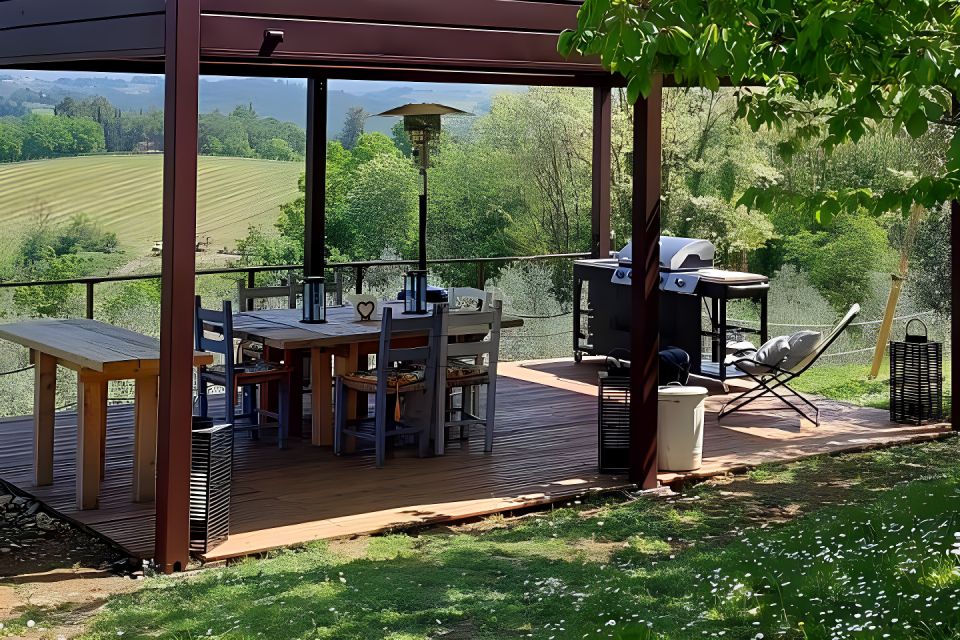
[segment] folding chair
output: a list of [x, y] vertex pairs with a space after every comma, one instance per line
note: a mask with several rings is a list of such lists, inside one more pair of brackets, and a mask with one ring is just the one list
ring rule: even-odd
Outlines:
[[[861, 307], [855, 303], [832, 331], [821, 339], [810, 353], [795, 361], [788, 357], [783, 363], [776, 365], [759, 362], [749, 356], [734, 359], [731, 363], [758, 385], [738, 395], [726, 403], [718, 415], [718, 420], [741, 410], [760, 398], [771, 395], [778, 399], [803, 418], [820, 426], [819, 408], [808, 399], [788, 385], [811, 367], [836, 340], [858, 315]], [[812, 415], [790, 400], [791, 397], [797, 399], [811, 411]]]

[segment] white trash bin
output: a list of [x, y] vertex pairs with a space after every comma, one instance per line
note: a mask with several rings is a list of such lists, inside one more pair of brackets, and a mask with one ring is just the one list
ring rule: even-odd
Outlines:
[[702, 463], [702, 456], [704, 421], [704, 402], [708, 393], [706, 387], [669, 385], [658, 387], [658, 468], [663, 471], [691, 471], [699, 468]]

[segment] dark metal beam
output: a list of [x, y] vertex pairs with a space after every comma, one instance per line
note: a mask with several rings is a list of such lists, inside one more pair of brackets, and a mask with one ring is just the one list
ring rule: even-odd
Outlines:
[[19, 27], [99, 20], [117, 17], [152, 13], [164, 15], [164, 0], [87, 0], [83, 2], [63, 2], [63, 0], [5, 0], [0, 3], [0, 31]]
[[0, 66], [16, 67], [24, 65], [58, 61], [63, 62], [86, 60], [107, 60], [117, 57], [134, 57], [163, 55], [164, 17], [162, 13], [153, 15], [126, 16], [98, 21], [80, 21], [0, 30]]
[[323, 276], [325, 267], [325, 188], [327, 113], [327, 79], [309, 78], [307, 89], [307, 112], [305, 186], [304, 277]]
[[634, 138], [632, 225], [633, 264], [631, 341], [630, 479], [645, 489], [657, 487], [658, 352], [659, 348], [659, 268], [662, 80], [656, 77], [648, 98], [639, 100], [634, 109]]
[[268, 3], [258, 0], [202, 0], [203, 13], [238, 14], [253, 16], [341, 20], [355, 22], [370, 22], [515, 30], [550, 31], [557, 32], [575, 26], [579, 2], [547, 2], [532, 0], [405, 0], [353, 0], [347, 3], [340, 0], [272, 0]]
[[[282, 61], [304, 64], [415, 65], [426, 64], [434, 68], [480, 68], [490, 71], [534, 71], [601, 72], [598, 60], [574, 57], [566, 60], [557, 51], [557, 34], [546, 32], [496, 31], [477, 29], [343, 22], [315, 20], [203, 15], [202, 20], [202, 51], [205, 58]], [[258, 57], [264, 34], [267, 30], [283, 30], [284, 38], [269, 57]]]
[[184, 570], [189, 558], [189, 495], [192, 405], [193, 335], [198, 133], [197, 128], [199, 71], [200, 15], [199, 0], [166, 0], [166, 63], [163, 186], [163, 238], [161, 312], [155, 551], [156, 562], [163, 572]]
[[593, 115], [592, 172], [592, 188], [591, 227], [592, 233], [591, 252], [593, 256], [605, 258], [609, 256], [610, 250], [611, 179], [611, 142], [612, 122], [611, 89], [607, 87], [594, 88]]

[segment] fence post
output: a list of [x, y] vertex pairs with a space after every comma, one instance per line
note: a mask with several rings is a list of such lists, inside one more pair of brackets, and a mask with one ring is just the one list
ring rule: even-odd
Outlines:
[[355, 266], [355, 290], [357, 294], [362, 294], [362, 288], [364, 273], [364, 268], [360, 265]]
[[94, 319], [94, 281], [89, 281], [85, 283], [86, 285], [86, 319]]
[[[247, 274], [247, 288], [251, 289], [255, 287], [255, 278], [256, 272], [252, 269], [248, 269]], [[247, 311], [254, 311], [254, 299], [250, 297], [247, 301]]]
[[484, 262], [476, 262], [477, 288], [484, 291], [486, 278], [485, 273], [485, 266], [486, 266]]

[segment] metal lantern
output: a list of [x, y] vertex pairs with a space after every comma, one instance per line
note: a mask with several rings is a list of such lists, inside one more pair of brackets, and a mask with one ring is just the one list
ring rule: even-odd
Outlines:
[[324, 278], [320, 276], [311, 276], [304, 279], [303, 300], [303, 317], [302, 322], [307, 323], [326, 323], [325, 290]]
[[233, 451], [233, 424], [214, 425], [210, 418], [194, 417], [193, 422], [191, 452], [189, 514], [189, 543], [191, 551], [205, 553], [228, 537], [230, 525], [231, 475]]
[[[942, 343], [929, 341], [927, 326], [915, 317], [906, 325], [904, 341], [889, 341], [890, 367], [890, 420], [897, 423], [915, 424], [942, 421], [943, 417], [942, 398], [942, 371], [943, 349]], [[923, 328], [923, 333], [911, 333], [911, 326], [916, 322]]]
[[629, 368], [611, 368], [610, 372], [599, 372], [599, 467], [601, 473], [616, 473], [629, 471], [630, 429], [630, 381]]
[[423, 314], [427, 313], [427, 272], [424, 270], [412, 270], [406, 273], [404, 284], [404, 313], [409, 314]]

